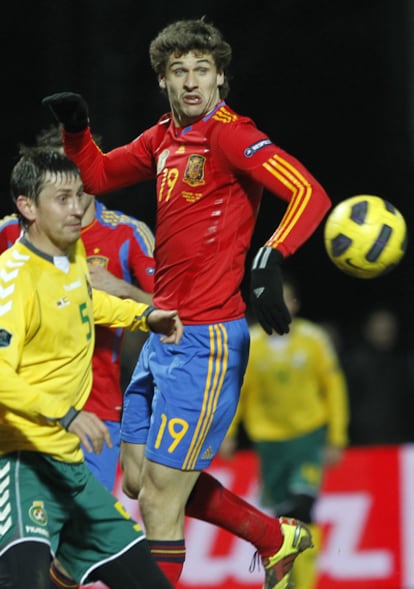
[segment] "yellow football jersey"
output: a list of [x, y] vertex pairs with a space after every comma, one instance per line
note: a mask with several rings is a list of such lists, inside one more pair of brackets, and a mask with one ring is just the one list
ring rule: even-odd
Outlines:
[[237, 413], [229, 431], [229, 435], [234, 435], [238, 423], [242, 420], [248, 435], [252, 441], [281, 441], [305, 434], [324, 425], [328, 426], [328, 444], [345, 446], [347, 441], [348, 407], [346, 380], [335, 351], [324, 329], [312, 322], [301, 318], [295, 318], [291, 325], [290, 332], [282, 336], [269, 336], [258, 326], [254, 326], [251, 331], [251, 349]]
[[119, 299], [90, 287], [88, 268], [82, 241], [74, 245], [68, 257], [52, 257], [40, 252], [23, 239], [4, 252], [0, 257], [0, 454], [21, 450], [31, 450], [49, 454], [56, 459], [68, 462], [83, 461], [79, 438], [46, 418], [56, 419], [63, 417], [72, 406], [79, 410], [83, 407], [91, 388], [92, 378], [91, 362], [94, 345], [94, 323], [147, 331], [147, 323], [143, 313], [149, 305]]

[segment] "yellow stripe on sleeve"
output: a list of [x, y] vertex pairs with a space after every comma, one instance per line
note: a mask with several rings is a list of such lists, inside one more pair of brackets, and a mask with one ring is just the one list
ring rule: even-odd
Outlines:
[[274, 247], [285, 240], [287, 236], [293, 228], [308, 204], [312, 193], [312, 187], [303, 175], [293, 166], [287, 161], [278, 155], [275, 155], [263, 164], [264, 168], [275, 177], [293, 193], [287, 209], [276, 231], [267, 242], [266, 245]]

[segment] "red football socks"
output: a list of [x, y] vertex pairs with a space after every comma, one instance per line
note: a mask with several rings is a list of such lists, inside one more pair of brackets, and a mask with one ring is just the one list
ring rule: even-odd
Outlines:
[[192, 492], [186, 505], [186, 515], [221, 527], [237, 536], [242, 538], [252, 543], [262, 557], [268, 557], [272, 555], [282, 546], [283, 536], [278, 519], [270, 517], [222, 486], [220, 482], [206, 472], [202, 472]]
[[185, 559], [185, 544], [184, 540], [166, 541], [148, 540], [149, 547], [158, 565], [173, 586], [175, 587], [181, 575]]

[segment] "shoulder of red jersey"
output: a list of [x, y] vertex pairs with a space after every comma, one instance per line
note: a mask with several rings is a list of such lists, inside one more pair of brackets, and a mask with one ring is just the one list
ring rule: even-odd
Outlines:
[[235, 125], [240, 124], [245, 124], [247, 123], [256, 126], [253, 120], [249, 117], [238, 113], [231, 108], [228, 104], [223, 101], [217, 104], [215, 109], [210, 113], [204, 117], [204, 120], [212, 120], [216, 122], [221, 124], [225, 128], [230, 128]]
[[15, 227], [19, 227], [19, 221], [18, 216], [14, 213], [1, 217], [0, 222], [0, 231], [4, 230], [6, 227], [10, 227], [14, 226]]
[[244, 148], [246, 157], [251, 157], [262, 148], [274, 144], [263, 131], [259, 130], [255, 122], [250, 117], [238, 114], [225, 103], [221, 103], [207, 118], [213, 122], [210, 133], [218, 140], [219, 145], [222, 140]]
[[154, 234], [148, 225], [144, 222], [139, 220], [132, 216], [126, 214], [121, 211], [109, 209], [100, 201], [96, 200], [96, 213], [95, 217], [101, 231], [113, 231], [120, 232], [126, 236], [133, 237], [136, 242], [139, 243], [141, 249], [149, 256], [151, 256], [154, 248]]
[[19, 220], [16, 214], [12, 214], [4, 217], [0, 219], [0, 252], [8, 248], [14, 243], [18, 240], [22, 232]]
[[121, 225], [125, 225], [134, 228], [140, 227], [141, 228], [145, 227], [146, 223], [138, 219], [119, 210], [111, 209], [107, 208], [104, 204], [97, 200], [96, 201], [96, 218], [100, 223], [112, 228]]
[[275, 150], [279, 149], [266, 133], [260, 130], [255, 123], [250, 117], [240, 115], [233, 110], [225, 103], [221, 103], [218, 107], [210, 116], [211, 125], [206, 133], [215, 149], [221, 151], [223, 158], [236, 167], [245, 170], [256, 165], [269, 157], [269, 154], [273, 154]]

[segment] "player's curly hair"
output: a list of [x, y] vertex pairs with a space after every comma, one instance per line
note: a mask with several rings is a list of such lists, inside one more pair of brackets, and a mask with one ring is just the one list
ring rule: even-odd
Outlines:
[[178, 57], [192, 51], [212, 54], [217, 69], [224, 72], [224, 82], [220, 89], [220, 98], [226, 98], [230, 90], [227, 69], [230, 65], [232, 54], [231, 46], [224, 39], [220, 31], [213, 25], [205, 21], [204, 17], [199, 19], [179, 20], [165, 27], [151, 42], [149, 50], [151, 65], [157, 75], [164, 75], [169, 56], [173, 54]]

